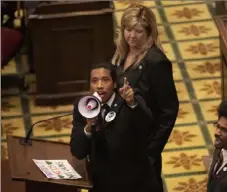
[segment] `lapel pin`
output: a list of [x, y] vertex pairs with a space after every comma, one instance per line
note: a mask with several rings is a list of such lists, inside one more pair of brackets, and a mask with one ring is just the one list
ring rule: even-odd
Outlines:
[[139, 67], [140, 71], [142, 68], [141, 64]]
[[115, 102], [114, 107], [117, 107], [117, 104]]
[[114, 120], [115, 116], [116, 118], [116, 113], [113, 111], [111, 111], [106, 115], [105, 120], [106, 122], [110, 122], [110, 121]]
[[224, 166], [223, 171], [227, 171], [227, 167], [225, 167]]

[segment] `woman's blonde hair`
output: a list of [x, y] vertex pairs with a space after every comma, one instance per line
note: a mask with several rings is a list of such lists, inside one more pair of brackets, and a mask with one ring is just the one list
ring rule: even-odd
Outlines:
[[134, 27], [138, 23], [146, 30], [148, 39], [145, 44], [141, 47], [140, 52], [135, 56], [136, 60], [135, 60], [134, 64], [138, 63], [141, 59], [143, 59], [147, 52], [150, 47], [154, 44], [162, 50], [161, 44], [158, 37], [158, 32], [155, 15], [154, 14], [151, 10], [151, 9], [145, 6], [138, 4], [132, 4], [125, 10], [122, 16], [121, 21], [121, 26], [119, 31], [118, 32], [116, 40], [116, 50], [114, 55], [112, 59], [112, 63], [115, 65], [118, 65], [122, 59], [126, 56], [129, 50], [129, 47], [124, 37], [124, 32], [125, 28], [129, 28], [130, 29]]

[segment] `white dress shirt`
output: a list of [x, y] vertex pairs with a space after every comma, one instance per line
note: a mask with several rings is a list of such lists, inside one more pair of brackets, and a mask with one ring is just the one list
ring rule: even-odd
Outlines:
[[220, 172], [227, 163], [227, 150], [223, 149], [222, 150], [221, 152], [223, 156], [223, 162], [221, 166], [217, 172], [218, 174]]

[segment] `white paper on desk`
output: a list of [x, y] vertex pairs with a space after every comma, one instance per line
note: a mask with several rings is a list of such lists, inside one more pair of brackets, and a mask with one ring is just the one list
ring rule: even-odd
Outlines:
[[56, 179], [77, 179], [82, 178], [74, 169], [68, 162], [67, 160], [41, 160], [33, 159], [34, 162], [39, 168], [46, 176], [47, 178]]

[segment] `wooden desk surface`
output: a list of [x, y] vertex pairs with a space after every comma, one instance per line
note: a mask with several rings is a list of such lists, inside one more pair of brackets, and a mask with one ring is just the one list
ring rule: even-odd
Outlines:
[[[68, 144], [58, 142], [46, 141], [39, 139], [32, 139], [32, 146], [22, 145], [19, 144], [20, 137], [12, 136], [7, 135], [7, 139], [9, 155], [9, 160], [11, 171], [12, 178], [19, 181], [33, 181], [43, 183], [55, 184], [57, 186], [71, 186], [71, 188], [85, 188], [89, 189], [93, 187], [89, 179], [86, 165], [84, 160], [78, 160], [71, 155], [70, 149]], [[82, 177], [81, 179], [71, 180], [60, 180], [48, 179], [39, 169], [31, 159], [67, 159], [68, 161], [74, 168]], [[16, 155], [15, 150], [17, 153]]]
[[25, 192], [25, 183], [20, 181], [13, 181], [11, 177], [9, 161], [8, 159], [1, 159], [1, 191], [6, 192]]

